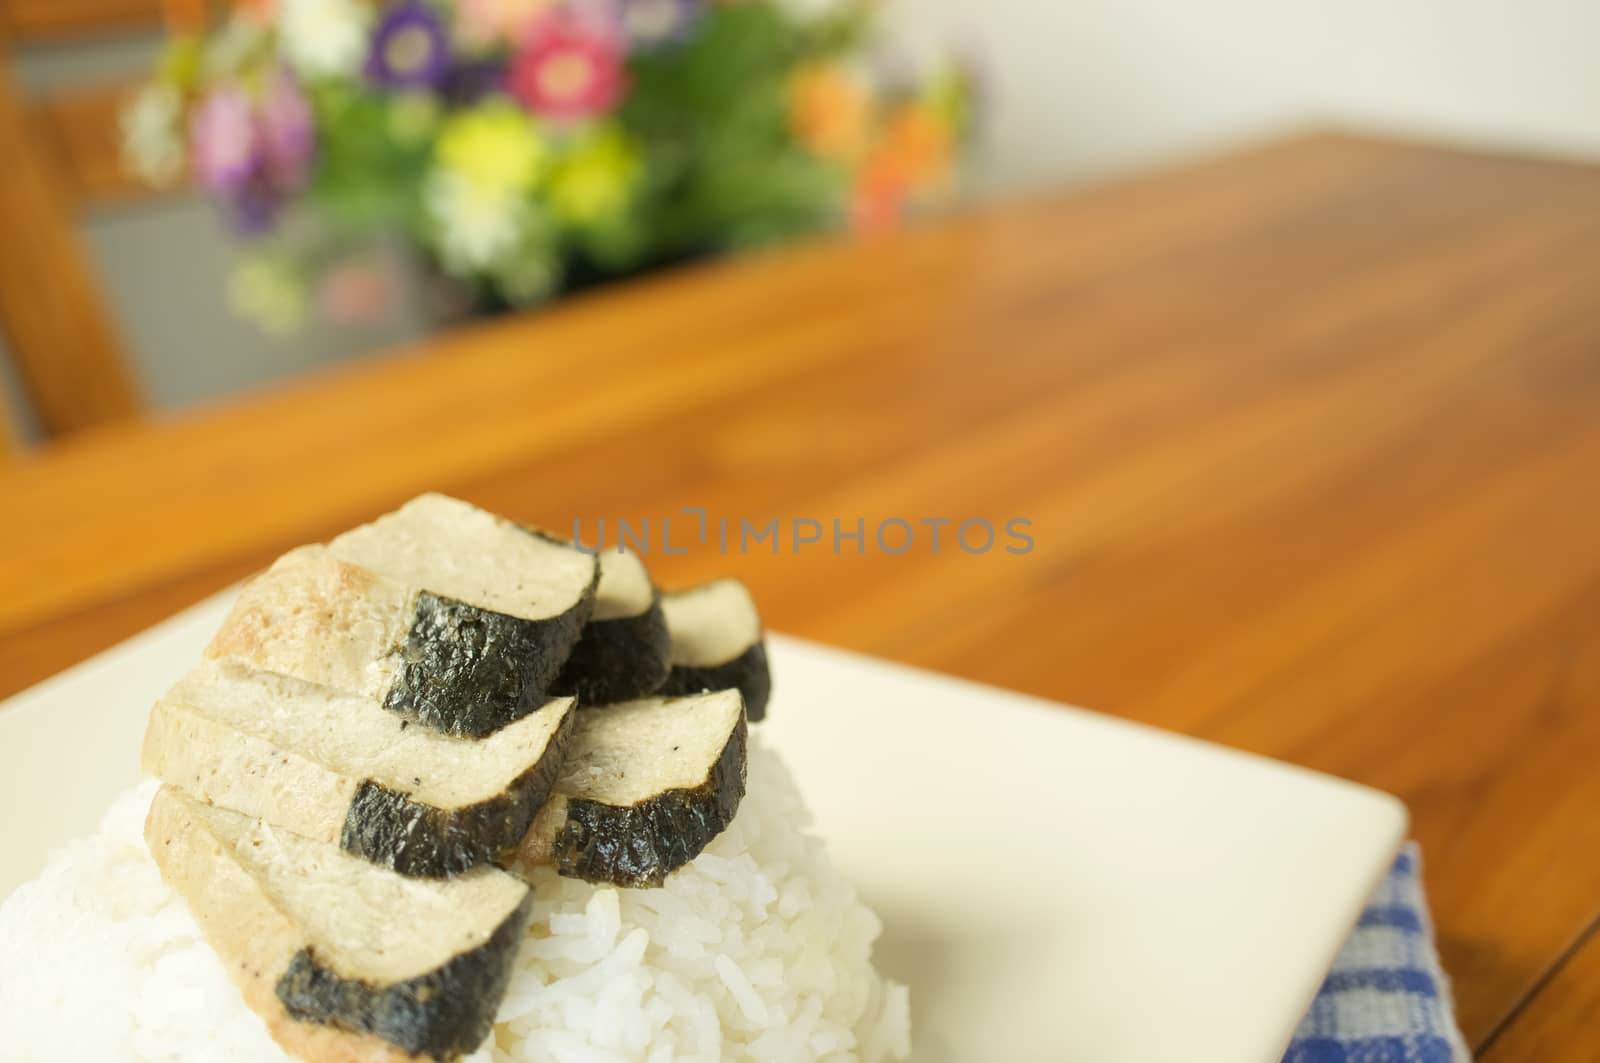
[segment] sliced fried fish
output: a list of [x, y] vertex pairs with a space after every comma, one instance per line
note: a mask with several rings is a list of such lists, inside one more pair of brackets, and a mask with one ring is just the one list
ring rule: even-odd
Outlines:
[[692, 861], [732, 821], [746, 789], [746, 725], [742, 699], [734, 689], [689, 697], [653, 698], [580, 712], [555, 793], [536, 816], [525, 842], [508, 866], [526, 876], [536, 867], [553, 866], [564, 876], [630, 887], [659, 887], [670, 873]]
[[640, 699], [656, 691], [668, 679], [671, 643], [659, 597], [640, 558], [634, 552], [616, 548], [599, 554], [600, 576], [592, 617], [552, 689], [555, 693], [575, 696], [582, 708]]
[[405, 878], [326, 845], [193, 800], [169, 786], [156, 796], [146, 826], [146, 839], [166, 881], [185, 899], [202, 930], [251, 1008], [264, 1018], [274, 1039], [290, 1054], [309, 1063], [391, 1063], [418, 1059], [451, 1060], [475, 1051], [488, 1036], [526, 930], [532, 900], [526, 885], [492, 867], [440, 881]]
[[577, 548], [441, 495], [424, 495], [391, 514], [339, 537], [326, 547], [311, 546], [292, 551], [248, 584], [206, 652], [208, 656], [372, 697], [403, 718], [446, 734], [481, 738], [539, 708], [590, 616], [599, 573], [597, 560]]
[[672, 643], [670, 676], [656, 693], [663, 695], [684, 695], [724, 689], [736, 689], [743, 695], [748, 720], [758, 722], [764, 718], [771, 690], [771, 679], [759, 613], [748, 589], [738, 580], [722, 579], [682, 591], [663, 594], [662, 605]]
[[406, 875], [443, 878], [498, 859], [518, 845], [556, 780], [573, 714], [572, 699], [559, 699], [482, 739], [455, 738], [412, 725], [369, 698], [224, 662], [203, 661], [154, 706], [144, 739], [145, 771], [211, 804], [231, 809], [345, 850]]

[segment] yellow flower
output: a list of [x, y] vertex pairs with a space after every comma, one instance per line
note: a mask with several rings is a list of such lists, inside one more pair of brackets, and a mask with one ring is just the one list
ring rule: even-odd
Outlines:
[[817, 63], [800, 69], [790, 82], [789, 93], [790, 124], [796, 136], [809, 151], [823, 159], [846, 162], [859, 156], [866, 144], [872, 113], [872, 101], [866, 87], [859, 77], [835, 64]]
[[435, 146], [437, 160], [444, 169], [457, 175], [483, 193], [511, 194], [524, 192], [532, 187], [543, 171], [548, 153], [546, 143], [533, 121], [526, 113], [508, 102], [495, 101], [461, 113], [449, 119], [443, 127]]
[[946, 65], [931, 78], [922, 94], [926, 106], [958, 136], [968, 132], [973, 118], [974, 92], [973, 76], [967, 71], [955, 65]]
[[286, 261], [268, 254], [248, 257], [237, 264], [228, 283], [228, 300], [235, 313], [273, 335], [282, 337], [293, 334], [303, 326], [306, 317], [307, 299], [304, 281]]
[[616, 214], [626, 207], [640, 169], [639, 155], [621, 132], [612, 126], [585, 135], [573, 151], [557, 163], [551, 177], [548, 195], [551, 209], [560, 220], [577, 225], [593, 224]]

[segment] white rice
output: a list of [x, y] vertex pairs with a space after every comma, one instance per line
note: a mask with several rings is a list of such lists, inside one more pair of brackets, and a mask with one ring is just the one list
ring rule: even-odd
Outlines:
[[[877, 974], [869, 956], [881, 924], [829, 861], [791, 779], [777, 756], [752, 745], [749, 793], [731, 827], [663, 889], [636, 891], [591, 886], [549, 874], [538, 879], [534, 921], [492, 1038], [470, 1063], [588, 1063], [592, 1061], [872, 1061], [905, 1059], [910, 1049], [909, 992]], [[142, 823], [155, 785], [148, 782], [119, 798], [95, 835], [58, 851], [43, 874], [0, 903], [0, 1024], [7, 1061], [281, 1063], [287, 1058], [244, 1004], [177, 895], [164, 884], [142, 841]]]

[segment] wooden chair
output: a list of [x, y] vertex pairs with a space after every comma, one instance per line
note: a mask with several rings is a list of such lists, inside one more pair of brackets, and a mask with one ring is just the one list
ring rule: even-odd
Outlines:
[[0, 469], [14, 456], [16, 441], [13, 428], [10, 423], [10, 415], [5, 404], [6, 395], [0, 394]]
[[[83, 206], [128, 198], [146, 191], [121, 165], [118, 115], [129, 86], [104, 85], [64, 90], [34, 99], [25, 97], [11, 69], [14, 49], [30, 44], [87, 37], [104, 32], [159, 25], [163, 14], [163, 0], [0, 0], [0, 239], [0, 326], [28, 404], [47, 438], [139, 414], [142, 407], [140, 391], [99, 282], [73, 221]], [[9, 433], [0, 416], [0, 459], [8, 448]]]

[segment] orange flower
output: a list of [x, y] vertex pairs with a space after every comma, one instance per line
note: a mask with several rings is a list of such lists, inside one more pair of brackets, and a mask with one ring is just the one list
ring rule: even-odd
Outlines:
[[258, 25], [266, 25], [272, 18], [276, 4], [276, 0], [234, 0], [234, 8], [242, 17]]
[[846, 163], [859, 157], [866, 144], [871, 110], [870, 97], [864, 85], [847, 71], [833, 64], [816, 64], [800, 69], [791, 80], [789, 96], [790, 122], [796, 138], [810, 151], [821, 158]]
[[209, 21], [209, 0], [162, 0], [162, 12], [164, 21], [170, 30], [179, 32], [203, 30]]
[[856, 177], [848, 205], [849, 224], [852, 229], [863, 232], [876, 232], [894, 228], [902, 218], [908, 198], [908, 189], [894, 168], [875, 158]]
[[947, 190], [953, 177], [956, 152], [955, 138], [948, 124], [923, 106], [913, 104], [902, 108], [888, 120], [878, 152], [898, 173], [903, 183], [919, 195], [936, 196]]
[[856, 176], [850, 203], [851, 226], [859, 230], [876, 230], [893, 227], [917, 203], [935, 200], [949, 192], [954, 182], [957, 144], [954, 131], [940, 115], [917, 103], [906, 104], [889, 116]]

